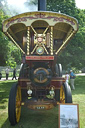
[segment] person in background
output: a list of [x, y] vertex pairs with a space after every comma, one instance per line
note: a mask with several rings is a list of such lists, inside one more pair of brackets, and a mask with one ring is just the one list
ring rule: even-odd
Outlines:
[[6, 80], [8, 80], [9, 72], [10, 71], [9, 66], [8, 69], [7, 67], [5, 71], [6, 73]]
[[15, 78], [17, 81], [16, 76], [16, 68], [14, 68], [13, 72], [13, 76], [12, 80]]
[[72, 90], [76, 89], [75, 88], [74, 84], [75, 76], [75, 75], [71, 69], [70, 72], [70, 82]]
[[65, 78], [67, 85], [69, 81], [69, 77], [70, 77], [68, 73], [69, 72], [66, 72]]

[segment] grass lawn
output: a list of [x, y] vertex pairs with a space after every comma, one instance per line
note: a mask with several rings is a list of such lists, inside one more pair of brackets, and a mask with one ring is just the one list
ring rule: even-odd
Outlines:
[[[22, 109], [20, 122], [15, 126], [14, 127], [15, 128], [58, 128], [58, 107], [54, 108], [50, 110], [36, 111], [33, 110], [33, 111], [23, 107]], [[11, 81], [1, 81], [0, 84], [0, 128], [13, 128], [13, 127], [12, 125], [11, 127], [8, 119], [8, 102], [9, 92], [11, 87], [14, 82], [15, 82], [17, 81], [13, 81], [9, 80]], [[80, 128], [85, 128], [85, 77], [83, 76], [77, 76], [75, 80], [75, 85], [76, 89], [74, 90], [72, 90], [73, 103], [75, 104], [79, 104], [79, 110], [80, 124]]]

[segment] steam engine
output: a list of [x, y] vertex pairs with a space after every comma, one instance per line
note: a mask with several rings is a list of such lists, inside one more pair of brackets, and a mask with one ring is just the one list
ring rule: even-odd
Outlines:
[[[76, 19], [72, 17], [60, 13], [52, 12], [46, 12], [44, 7], [43, 9], [42, 7], [42, 12], [41, 10], [34, 12], [29, 12], [17, 15], [8, 19], [3, 22], [3, 31], [11, 40], [21, 51], [23, 55], [19, 78], [18, 77], [18, 82], [12, 86], [9, 97], [9, 104], [8, 109], [9, 120], [12, 125], [14, 125], [19, 122], [20, 117], [21, 113], [21, 106], [26, 106], [31, 109], [50, 109], [57, 105], [59, 103], [72, 103], [72, 99], [71, 90], [69, 85], [65, 83], [65, 79], [62, 76], [62, 68], [61, 64], [57, 64], [57, 56], [58, 58], [60, 52], [65, 48], [69, 41], [76, 32], [77, 32], [78, 28], [78, 24]], [[45, 3], [45, 0], [41, 0], [39, 8]]]

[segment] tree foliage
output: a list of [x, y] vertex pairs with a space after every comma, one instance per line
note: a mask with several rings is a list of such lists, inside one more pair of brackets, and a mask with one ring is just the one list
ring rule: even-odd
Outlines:
[[2, 10], [0, 10], [0, 65], [6, 65], [7, 56], [8, 52], [8, 40], [6, 36], [2, 33], [2, 21], [6, 18], [7, 18], [4, 14]]
[[73, 16], [75, 13], [75, 0], [56, 0], [50, 1], [52, 0], [47, 0], [47, 10], [49, 11], [53, 11], [57, 12], [61, 11], [59, 12], [64, 13], [68, 15], [70, 14], [70, 16]]
[[7, 57], [9, 59], [6, 60], [6, 64], [11, 67], [16, 67], [17, 64], [21, 64], [21, 53], [19, 49], [10, 41], [9, 40], [8, 48], [9, 46], [9, 51]]
[[5, 12], [1, 9], [0, 12], [0, 66], [4, 66], [7, 65], [11, 67], [15, 67], [17, 65], [15, 64], [20, 64], [21, 60], [21, 54], [19, 50], [16, 46], [14, 46], [12, 42], [11, 43], [7, 37], [6, 37], [2, 31], [2, 22], [9, 17], [3, 13]]
[[64, 69], [75, 67], [78, 69], [80, 69], [85, 66], [85, 10], [78, 9], [76, 6], [75, 0], [59, 0], [55, 1], [57, 0], [50, 1], [52, 0], [47, 0], [47, 10], [58, 12], [60, 12], [76, 18], [78, 20], [79, 24], [79, 29], [77, 33], [74, 38], [70, 41], [66, 48], [60, 55], [58, 58], [58, 63], [61, 63], [63, 65]]

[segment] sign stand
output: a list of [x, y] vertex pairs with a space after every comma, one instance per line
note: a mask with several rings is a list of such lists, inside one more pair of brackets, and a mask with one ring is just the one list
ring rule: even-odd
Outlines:
[[77, 104], [70, 104], [66, 103], [68, 104], [59, 104], [59, 128], [80, 128], [79, 123], [79, 105]]

